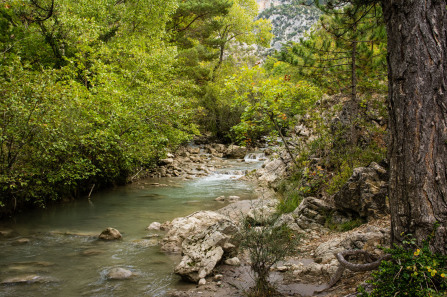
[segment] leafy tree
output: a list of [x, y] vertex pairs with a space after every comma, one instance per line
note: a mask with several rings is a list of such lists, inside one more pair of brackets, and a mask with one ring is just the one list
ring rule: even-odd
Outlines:
[[228, 80], [226, 86], [228, 96], [232, 96], [234, 102], [234, 106], [242, 107], [244, 110], [241, 117], [241, 123], [232, 128], [235, 131], [239, 141], [244, 141], [250, 143], [260, 136], [269, 132], [273, 132], [281, 137], [284, 145], [292, 160], [294, 160], [294, 155], [289, 147], [284, 134], [286, 130], [294, 121], [294, 116], [298, 114], [303, 114], [311, 104], [318, 100], [321, 96], [319, 89], [304, 81], [295, 83], [291, 81], [288, 75], [281, 77], [268, 76], [265, 70], [259, 67], [243, 68], [241, 73]]

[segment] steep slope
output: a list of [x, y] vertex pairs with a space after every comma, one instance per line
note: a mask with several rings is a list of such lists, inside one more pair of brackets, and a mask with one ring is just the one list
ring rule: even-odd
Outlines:
[[259, 12], [259, 18], [267, 19], [271, 20], [273, 27], [273, 33], [275, 36], [272, 42], [272, 48], [280, 49], [282, 44], [291, 41], [298, 42], [299, 40], [310, 27], [318, 20], [321, 13], [314, 5], [302, 5], [300, 0], [258, 0]]

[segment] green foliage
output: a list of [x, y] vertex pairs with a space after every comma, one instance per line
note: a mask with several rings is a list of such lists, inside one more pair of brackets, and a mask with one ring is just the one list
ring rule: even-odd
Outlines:
[[300, 164], [300, 168], [296, 171], [287, 179], [282, 181], [278, 187], [277, 190], [281, 196], [277, 211], [280, 213], [288, 213], [294, 211], [305, 197], [316, 195], [319, 190], [320, 190], [326, 179], [326, 174], [322, 167], [315, 165], [310, 165], [308, 162]]
[[398, 246], [396, 245], [391, 249], [385, 249], [385, 252], [392, 254], [392, 260], [382, 262], [378, 271], [373, 273], [373, 280], [370, 282], [375, 286], [371, 294], [364, 293], [363, 296], [378, 296], [382, 297], [393, 296], [447, 296], [447, 256], [431, 253], [428, 240], [424, 242], [422, 247], [416, 246], [415, 242], [411, 235], [407, 235], [407, 239], [404, 243], [407, 247]]
[[248, 251], [250, 256], [250, 265], [252, 270], [255, 274], [255, 287], [251, 288], [247, 295], [253, 297], [276, 296], [280, 296], [268, 279], [271, 267], [289, 255], [294, 254], [299, 238], [285, 225], [275, 225], [275, 218], [267, 215], [261, 212], [255, 212], [254, 218], [245, 218], [239, 233], [240, 247], [244, 250]]
[[365, 223], [365, 221], [359, 218], [358, 218], [341, 223], [337, 224], [333, 222], [332, 221], [332, 216], [330, 213], [326, 218], [325, 227], [326, 227], [333, 231], [344, 232], [349, 231], [358, 227]]
[[387, 71], [386, 60], [386, 36], [385, 27], [382, 21], [382, 13], [379, 5], [373, 4], [361, 7], [346, 5], [332, 9], [324, 6], [320, 6], [325, 14], [321, 17], [320, 21], [308, 35], [298, 43], [290, 43], [283, 47], [279, 55], [279, 59], [297, 67], [299, 75], [324, 88], [325, 92], [332, 94], [342, 92], [357, 93], [376, 92], [381, 91], [386, 93], [386, 75]]
[[294, 116], [302, 114], [320, 98], [321, 94], [319, 89], [304, 81], [295, 83], [289, 80], [289, 76], [281, 77], [268, 76], [264, 68], [255, 67], [251, 68], [243, 68], [239, 74], [232, 77], [227, 80], [226, 85], [225, 95], [233, 98], [233, 106], [244, 110], [241, 116], [241, 123], [233, 127], [237, 142], [245, 142], [248, 146], [254, 141], [261, 136], [271, 132], [275, 134], [280, 133], [294, 123]]
[[[0, 88], [1, 92], [0, 111], [2, 119], [0, 125], [0, 203], [10, 209], [27, 203], [44, 206], [48, 201], [78, 195], [96, 184], [96, 190], [102, 185], [125, 182], [128, 174], [140, 166], [151, 166], [168, 151], [189, 140], [197, 130], [193, 120], [195, 102], [189, 96], [196, 91], [187, 78], [179, 78], [176, 68], [177, 48], [164, 44], [165, 24], [176, 7], [175, 0], [161, 3], [142, 1], [134, 2], [105, 0], [100, 2], [84, 1], [57, 1], [53, 9], [49, 9], [51, 1], [43, 2], [16, 1], [1, 6], [0, 25], [3, 29], [0, 34]], [[43, 11], [51, 11], [46, 19], [42, 19]]]

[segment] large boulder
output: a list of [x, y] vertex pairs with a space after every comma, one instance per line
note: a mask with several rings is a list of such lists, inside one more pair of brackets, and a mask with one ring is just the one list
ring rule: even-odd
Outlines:
[[161, 247], [163, 251], [178, 253], [182, 251], [182, 243], [185, 239], [194, 234], [200, 233], [206, 229], [210, 226], [220, 221], [224, 221], [228, 219], [225, 215], [221, 214], [211, 211], [199, 211], [187, 216], [174, 219], [172, 222], [163, 224], [163, 229], [168, 229], [169, 230], [163, 239], [161, 243]]
[[247, 150], [245, 147], [243, 147], [235, 145], [230, 145], [225, 153], [225, 157], [230, 158], [244, 158], [246, 154]]
[[337, 209], [343, 212], [352, 213], [363, 218], [369, 219], [378, 217], [389, 212], [389, 207], [387, 199], [387, 191], [388, 187], [387, 180], [388, 179], [386, 169], [373, 161], [368, 167], [363, 167], [355, 168], [353, 173], [348, 181], [334, 197], [334, 202]]
[[194, 282], [197, 282], [209, 275], [212, 271], [218, 262], [220, 262], [224, 254], [231, 255], [235, 250], [237, 244], [232, 239], [232, 237], [238, 230], [235, 224], [226, 218], [210, 226], [201, 232], [190, 236], [183, 241], [182, 245], [183, 257], [181, 261], [175, 269], [175, 273], [179, 274], [183, 279]]
[[106, 240], [115, 240], [123, 238], [121, 234], [117, 229], [109, 227], [103, 231], [102, 232], [99, 236], [99, 239]]

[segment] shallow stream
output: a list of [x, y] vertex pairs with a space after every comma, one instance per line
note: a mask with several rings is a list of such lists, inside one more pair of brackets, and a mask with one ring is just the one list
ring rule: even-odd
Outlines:
[[[142, 180], [133, 184], [93, 194], [91, 201], [86, 198], [44, 209], [36, 210], [17, 216], [13, 222], [1, 223], [0, 228], [13, 230], [15, 235], [6, 239], [0, 237], [0, 283], [16, 277], [26, 277], [30, 280], [24, 283], [0, 284], [0, 296], [167, 296], [169, 291], [177, 287], [183, 286], [179, 277], [173, 274], [173, 269], [180, 259], [180, 255], [172, 255], [161, 252], [156, 242], [162, 237], [152, 237], [156, 232], [144, 229], [153, 221], [163, 222], [201, 210], [212, 210], [227, 205], [213, 200], [219, 196], [237, 195], [244, 199], [254, 198], [253, 187], [248, 183], [237, 179], [242, 170], [253, 169], [261, 165], [253, 156], [243, 162], [239, 160], [225, 160], [225, 166], [208, 176], [190, 180], [183, 180], [172, 178]], [[122, 233], [123, 240], [108, 242], [96, 240], [99, 233], [107, 227], [114, 227]], [[110, 269], [119, 267], [131, 270], [136, 276], [126, 280], [108, 280], [106, 275]]]

